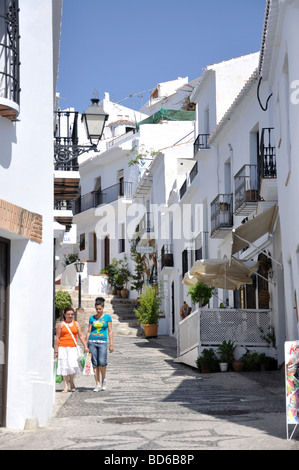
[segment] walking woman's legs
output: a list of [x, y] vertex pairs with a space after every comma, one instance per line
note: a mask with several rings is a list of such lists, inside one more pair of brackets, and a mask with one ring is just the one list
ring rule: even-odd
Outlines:
[[68, 376], [63, 376], [63, 381], [64, 389], [62, 393], [67, 393], [68, 391]]

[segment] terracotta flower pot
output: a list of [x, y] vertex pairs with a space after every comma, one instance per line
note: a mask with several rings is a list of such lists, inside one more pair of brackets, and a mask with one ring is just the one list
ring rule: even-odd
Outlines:
[[148, 325], [142, 325], [144, 329], [145, 335], [147, 337], [157, 337], [158, 325], [159, 324], [152, 324]]
[[234, 360], [232, 364], [233, 370], [236, 372], [241, 372], [243, 369], [244, 364], [243, 361], [239, 360]]

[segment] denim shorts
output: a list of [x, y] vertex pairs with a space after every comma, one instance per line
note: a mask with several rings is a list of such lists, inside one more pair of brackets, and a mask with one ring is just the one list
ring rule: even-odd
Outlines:
[[102, 342], [88, 341], [88, 346], [90, 354], [91, 352], [92, 358], [92, 363], [93, 367], [103, 367], [107, 365], [107, 342]]

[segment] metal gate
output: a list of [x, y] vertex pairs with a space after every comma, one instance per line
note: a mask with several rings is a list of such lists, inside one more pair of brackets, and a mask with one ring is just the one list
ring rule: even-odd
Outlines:
[[10, 248], [9, 241], [4, 239], [0, 238], [0, 427], [5, 426], [6, 396], [7, 359], [8, 342], [8, 297], [9, 275], [9, 252]]

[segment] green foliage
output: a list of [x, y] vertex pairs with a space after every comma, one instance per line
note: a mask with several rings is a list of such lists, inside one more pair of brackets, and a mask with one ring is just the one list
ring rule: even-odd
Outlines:
[[211, 372], [215, 372], [219, 370], [219, 362], [213, 349], [211, 348], [209, 349], [203, 349], [201, 356], [198, 357], [195, 362], [199, 372], [202, 372], [208, 369]]
[[244, 364], [244, 371], [256, 371], [260, 370], [260, 354], [255, 351], [251, 351], [247, 349], [246, 348], [246, 352], [241, 358]]
[[65, 291], [60, 290], [55, 293], [55, 310], [56, 318], [59, 318], [60, 314], [60, 312], [64, 310], [65, 308], [73, 306], [72, 305], [72, 301], [71, 297], [69, 293]]
[[217, 352], [219, 353], [220, 357], [220, 362], [226, 363], [230, 364], [228, 365], [230, 366], [234, 360], [234, 352], [236, 348], [236, 346], [233, 341], [229, 340], [228, 341], [224, 340], [218, 347]]
[[127, 285], [131, 276], [131, 274], [129, 270], [127, 256], [125, 255], [123, 259], [118, 260], [115, 258], [112, 259], [112, 263], [105, 267], [101, 272], [103, 274], [107, 274], [108, 278], [108, 282], [111, 287], [123, 288], [122, 287]]
[[137, 239], [134, 243], [133, 239], [131, 242], [131, 246], [130, 250], [131, 258], [134, 262], [135, 264], [134, 273], [131, 277], [132, 281], [131, 282], [131, 290], [135, 290], [140, 294], [142, 290], [144, 284], [145, 276], [145, 268], [143, 260], [143, 255], [139, 253], [137, 253], [135, 247], [135, 243], [139, 240]]
[[162, 298], [160, 290], [157, 285], [149, 285], [151, 286], [146, 286], [144, 290], [141, 294], [139, 300], [139, 304], [138, 308], [134, 310], [135, 314], [138, 319], [138, 323], [143, 325], [154, 324], [158, 324], [159, 319], [159, 315], [163, 312], [160, 311]]
[[127, 154], [128, 157], [132, 156], [131, 160], [129, 160], [128, 165], [128, 166], [132, 166], [136, 164], [140, 164], [143, 160], [153, 160], [153, 159], [157, 153], [152, 149], [148, 150], [147, 148], [146, 150], [144, 145], [140, 145], [140, 153], [138, 153], [137, 146], [134, 146], [131, 150], [129, 154]]
[[198, 282], [189, 288], [188, 293], [191, 297], [192, 301], [194, 304], [199, 303], [201, 307], [205, 306], [209, 301], [213, 294], [215, 288], [205, 285], [203, 282], [199, 281]]
[[64, 264], [65, 268], [66, 266], [71, 264], [75, 262], [79, 259], [79, 254], [77, 253], [71, 253], [67, 255], [64, 255]]

